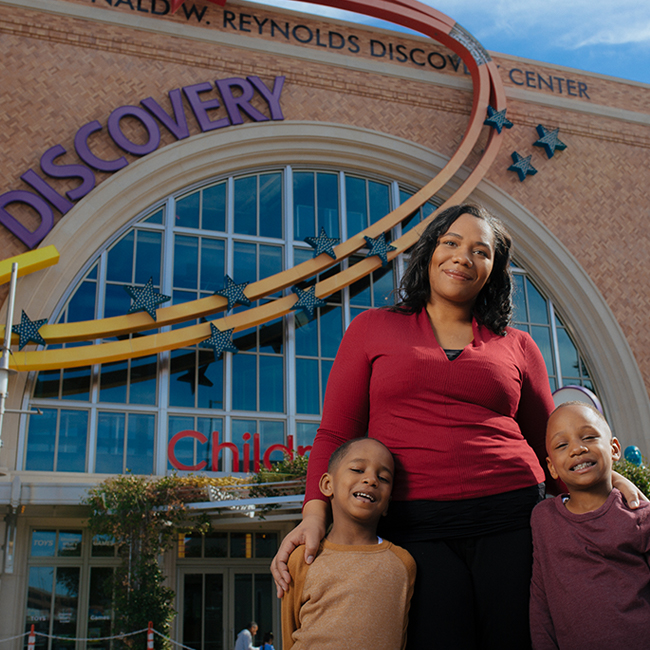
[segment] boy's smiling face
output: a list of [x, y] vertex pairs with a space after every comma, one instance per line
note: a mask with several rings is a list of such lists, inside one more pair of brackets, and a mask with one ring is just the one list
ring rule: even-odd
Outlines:
[[354, 442], [332, 470], [322, 476], [320, 484], [321, 492], [330, 498], [335, 521], [339, 517], [366, 523], [376, 523], [387, 511], [393, 484], [394, 464], [392, 455], [382, 444], [370, 438], [366, 438]]
[[560, 478], [571, 491], [588, 491], [595, 488], [604, 488], [611, 492], [611, 481], [612, 463], [620, 458], [621, 452], [620, 445], [617, 439], [612, 437], [610, 429], [604, 419], [586, 405], [570, 404], [557, 409], [550, 417], [547, 426], [546, 444], [548, 456], [547, 460], [551, 476], [556, 479]]

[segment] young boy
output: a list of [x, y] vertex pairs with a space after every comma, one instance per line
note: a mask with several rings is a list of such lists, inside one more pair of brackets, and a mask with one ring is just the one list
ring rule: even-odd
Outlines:
[[645, 502], [636, 510], [628, 509], [618, 490], [611, 488], [612, 461], [620, 459], [620, 446], [600, 412], [578, 401], [561, 404], [550, 416], [547, 427], [546, 443], [549, 469], [553, 478], [561, 478], [570, 492], [538, 504], [532, 514], [534, 558], [530, 608], [531, 635], [534, 649], [588, 650], [646, 650], [650, 645], [650, 509]]
[[377, 537], [376, 531], [379, 520], [387, 511], [393, 484], [394, 462], [390, 451], [380, 442], [371, 438], [361, 438], [345, 443], [332, 454], [327, 471], [320, 480], [320, 491], [331, 500], [333, 524], [313, 563], [307, 566], [304, 561], [304, 546], [294, 549], [288, 564], [292, 579], [289, 589], [282, 599], [283, 650], [340, 650], [344, 648], [359, 650], [397, 650], [405, 647], [408, 610], [415, 577], [415, 562], [407, 551]]

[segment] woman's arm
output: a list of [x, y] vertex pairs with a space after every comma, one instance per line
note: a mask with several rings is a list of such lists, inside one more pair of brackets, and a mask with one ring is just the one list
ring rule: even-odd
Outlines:
[[271, 564], [271, 569], [276, 585], [277, 595], [280, 599], [288, 589], [291, 578], [287, 565], [289, 557], [295, 548], [301, 544], [305, 544], [305, 560], [307, 564], [311, 564], [315, 557], [321, 541], [325, 536], [330, 516], [330, 508], [329, 503], [315, 499], [305, 503], [303, 510], [303, 518], [300, 524], [287, 535], [282, 542], [278, 551]]
[[638, 508], [640, 504], [640, 501], [648, 501], [649, 499], [630, 481], [615, 471], [612, 471], [612, 485], [618, 489], [621, 492], [627, 503], [629, 508], [634, 509]]

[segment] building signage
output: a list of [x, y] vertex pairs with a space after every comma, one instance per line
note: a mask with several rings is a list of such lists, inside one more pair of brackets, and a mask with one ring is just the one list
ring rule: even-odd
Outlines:
[[[206, 459], [193, 465], [186, 465], [178, 460], [175, 450], [178, 442], [188, 438], [197, 440], [201, 444], [207, 444], [208, 436], [197, 431], [191, 430], [185, 430], [177, 433], [170, 440], [168, 446], [168, 459], [173, 468], [180, 471], [200, 471], [205, 470], [217, 472], [220, 453], [226, 449], [230, 450], [232, 459], [230, 472], [259, 472], [262, 465], [268, 470], [272, 469], [270, 458], [273, 452], [280, 451], [293, 459], [294, 455], [294, 438], [291, 434], [287, 436], [287, 445], [279, 444], [271, 444], [262, 452], [260, 446], [260, 433], [244, 433], [242, 437], [243, 446], [242, 461], [240, 466], [240, 454], [238, 446], [233, 442], [220, 442], [220, 433], [214, 430], [211, 434], [211, 452], [210, 465]], [[299, 446], [297, 448], [297, 454], [303, 456], [309, 452], [312, 446]], [[223, 471], [227, 471], [224, 466]]]
[[[285, 76], [276, 76], [271, 89], [257, 75], [244, 78], [236, 77], [218, 80], [214, 83], [203, 82], [169, 91], [168, 95], [172, 110], [170, 114], [152, 97], [141, 100], [139, 106], [127, 105], [118, 107], [109, 115], [106, 126], [95, 120], [80, 127], [74, 136], [74, 147], [79, 160], [72, 164], [56, 164], [56, 160], [68, 152], [60, 143], [46, 150], [40, 160], [40, 168], [47, 177], [57, 179], [79, 179], [80, 185], [62, 195], [33, 169], [28, 170], [19, 177], [34, 190], [12, 190], [0, 195], [0, 222], [28, 247], [33, 249], [54, 227], [54, 208], [64, 215], [81, 199], [94, 189], [96, 182], [94, 170], [112, 173], [128, 165], [129, 161], [123, 156], [109, 160], [98, 157], [91, 149], [89, 139], [92, 134], [106, 131], [110, 139], [122, 150], [135, 156], [142, 157], [156, 150], [161, 142], [161, 125], [177, 139], [189, 138], [188, 114], [182, 98], [183, 94], [202, 133], [242, 123], [245, 115], [255, 122], [284, 119], [280, 103]], [[7, 206], [16, 203], [29, 205], [40, 217], [40, 225], [32, 232], [6, 210]], [[136, 119], [148, 133], [144, 144], [134, 143], [121, 129], [121, 120], [126, 117]], [[257, 109], [250, 101], [259, 96], [267, 105], [268, 115]], [[221, 117], [215, 117], [213, 111], [222, 107], [226, 113]], [[215, 88], [221, 99], [215, 96]]]

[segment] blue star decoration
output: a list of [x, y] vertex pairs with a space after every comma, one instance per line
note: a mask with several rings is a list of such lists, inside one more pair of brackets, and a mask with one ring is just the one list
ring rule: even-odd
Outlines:
[[19, 351], [30, 342], [33, 342], [40, 345], [46, 345], [46, 342], [38, 331], [42, 325], [46, 324], [48, 319], [30, 320], [24, 311], [22, 311], [20, 325], [12, 325], [12, 332], [19, 335]]
[[321, 227], [320, 233], [318, 237], [307, 237], [303, 240], [315, 249], [313, 257], [316, 257], [323, 253], [327, 253], [331, 258], [336, 259], [336, 254], [333, 249], [333, 246], [340, 243], [340, 238], [329, 238], [326, 233], [324, 227]]
[[396, 250], [396, 247], [386, 243], [385, 237], [385, 233], [381, 233], [376, 239], [366, 236], [364, 238], [370, 248], [367, 258], [376, 255], [380, 257], [383, 266], [388, 265], [387, 253]]
[[237, 303], [244, 306], [250, 306], [251, 302], [244, 293], [244, 289], [250, 282], [247, 282], [236, 284], [230, 276], [226, 275], [224, 281], [225, 286], [223, 289], [216, 291], [214, 295], [218, 295], [228, 298], [228, 303], [227, 310], [230, 311], [235, 305]]
[[211, 336], [203, 341], [206, 344], [213, 349], [215, 360], [216, 362], [218, 360], [223, 352], [230, 352], [234, 354], [238, 352], [238, 348], [233, 344], [232, 335], [235, 329], [220, 330], [212, 323], [210, 322]]
[[537, 132], [540, 137], [534, 144], [534, 146], [542, 147], [545, 149], [548, 159], [552, 158], [556, 150], [562, 151], [566, 149], [567, 145], [558, 139], [559, 128], [550, 131], [546, 130], [544, 126], [540, 124], [536, 128]]
[[506, 118], [506, 114], [507, 108], [497, 112], [492, 106], [488, 105], [488, 116], [483, 124], [496, 129], [499, 134], [500, 134], [503, 128], [511, 129], [514, 124]]
[[532, 156], [523, 157], [515, 151], [511, 154], [513, 163], [508, 169], [508, 170], [517, 172], [520, 181], [523, 182], [527, 175], [533, 175], [537, 173], [537, 171], [530, 162]]
[[326, 301], [319, 298], [315, 295], [315, 286], [311, 285], [307, 290], [300, 290], [297, 286], [293, 286], [291, 289], [299, 298], [290, 309], [295, 310], [301, 310], [311, 319], [313, 316], [316, 308], [321, 307], [326, 305]]
[[164, 295], [155, 290], [153, 286], [153, 281], [151, 277], [143, 287], [139, 287], [132, 285], [128, 285], [124, 286], [125, 291], [130, 295], [133, 301], [127, 313], [130, 314], [141, 311], [146, 311], [156, 322], [156, 311], [157, 305], [171, 300], [171, 296]]

